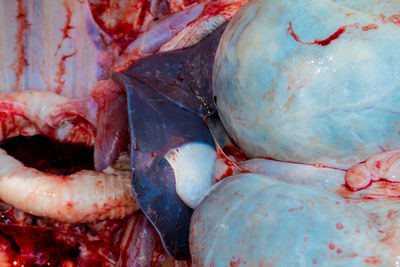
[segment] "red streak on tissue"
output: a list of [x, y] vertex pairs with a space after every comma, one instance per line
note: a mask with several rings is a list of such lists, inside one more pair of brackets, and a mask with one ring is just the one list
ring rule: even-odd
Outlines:
[[17, 32], [15, 36], [16, 42], [16, 46], [15, 44], [14, 51], [16, 52], [16, 56], [14, 61], [10, 67], [14, 70], [15, 76], [15, 83], [13, 87], [14, 90], [20, 86], [21, 76], [23, 75], [25, 67], [30, 66], [25, 56], [25, 48], [24, 35], [27, 30], [29, 30], [31, 25], [28, 23], [27, 16], [27, 11], [23, 0], [18, 0], [18, 6], [16, 19], [17, 23]]
[[374, 30], [378, 29], [378, 25], [374, 24], [368, 24], [370, 25], [363, 26], [362, 29], [364, 31]]
[[321, 40], [317, 39], [313, 42], [303, 42], [299, 37], [294, 31], [291, 22], [289, 22], [289, 26], [287, 30], [287, 34], [289, 34], [298, 42], [304, 44], [312, 45], [314, 44], [322, 46], [326, 46], [330, 44], [333, 41], [339, 38], [346, 30], [346, 26], [340, 27], [335, 33], [331, 34], [328, 38], [324, 39]]

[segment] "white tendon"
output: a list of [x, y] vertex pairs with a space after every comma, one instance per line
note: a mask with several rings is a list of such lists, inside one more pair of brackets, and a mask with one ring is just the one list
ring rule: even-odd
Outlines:
[[122, 218], [138, 209], [138, 207], [132, 193], [129, 176], [123, 175], [108, 174], [85, 170], [66, 176], [58, 176], [44, 173], [32, 168], [27, 167], [17, 160], [7, 154], [4, 150], [0, 149], [0, 199], [16, 208], [28, 213], [38, 216], [46, 217], [67, 222], [76, 223], [107, 219]]

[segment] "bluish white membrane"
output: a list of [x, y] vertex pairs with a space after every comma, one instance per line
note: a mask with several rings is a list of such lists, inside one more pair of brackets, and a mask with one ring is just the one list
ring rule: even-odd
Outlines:
[[265, 157], [282, 161], [312, 164], [321, 163], [326, 166], [342, 169], [347, 169], [375, 153], [400, 147], [399, 129], [400, 93], [400, 57], [398, 49], [400, 41], [399, 12], [399, 1], [357, 1], [265, 0], [255, 0], [250, 2], [232, 19], [222, 37], [217, 51], [213, 75], [213, 89], [219, 113], [228, 133], [249, 158]]
[[317, 167], [310, 165], [292, 163], [282, 162], [258, 158], [256, 159], [248, 160], [240, 163], [240, 167], [252, 173], [259, 173], [288, 183], [309, 185], [333, 192], [339, 189], [345, 184], [345, 177], [346, 171], [324, 167]]
[[[213, 91], [220, 117], [229, 135], [251, 161], [241, 162], [242, 169], [262, 174], [244, 174], [228, 177], [212, 187], [195, 210], [191, 220], [190, 247], [193, 264], [197, 266], [394, 266], [399, 265], [398, 196], [390, 184], [375, 184], [368, 189], [352, 192], [343, 187], [345, 171], [374, 154], [400, 147], [400, 105], [400, 54], [398, 50], [400, 39], [399, 1], [367, 0], [322, 0], [253, 0], [243, 7], [230, 22], [221, 38], [213, 70]], [[369, 195], [379, 193], [386, 197], [385, 189], [394, 194], [394, 199], [367, 200]], [[327, 166], [329, 168], [318, 168], [313, 165]], [[253, 159], [258, 157], [278, 160]]]
[[[396, 245], [391, 246], [390, 237], [384, 240], [386, 234], [382, 232], [397, 224], [391, 220], [381, 227], [375, 213], [369, 213], [361, 207], [330, 192], [311, 186], [285, 183], [264, 175], [247, 173], [227, 178], [214, 185], [208, 194], [194, 211], [191, 221], [190, 244], [192, 259], [195, 266], [232, 266], [233, 262], [239, 266], [370, 266], [395, 266]], [[398, 234], [393, 232], [394, 243]], [[394, 219], [399, 217], [393, 213]]]
[[208, 189], [212, 186], [214, 165], [217, 157], [215, 149], [209, 145], [204, 143], [187, 143], [179, 147], [170, 150], [164, 157], [172, 168], [175, 174], [176, 190], [177, 194], [185, 204], [194, 209], [202, 198]]

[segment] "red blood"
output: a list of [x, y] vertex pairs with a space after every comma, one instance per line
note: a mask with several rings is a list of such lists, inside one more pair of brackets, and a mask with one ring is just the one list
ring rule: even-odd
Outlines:
[[63, 5], [66, 11], [66, 20], [65, 25], [61, 30], [63, 34], [62, 40], [60, 42], [57, 46], [57, 49], [55, 53], [55, 55], [56, 57], [58, 53], [61, 48], [62, 44], [65, 39], [69, 39], [72, 37], [69, 35], [69, 31], [73, 29], [74, 29], [74, 27], [70, 25], [71, 21], [72, 12], [70, 7], [67, 1], [63, 0]]
[[389, 16], [391, 17], [385, 18], [387, 17], [383, 14], [380, 14], [380, 19], [382, 22], [383, 23], [390, 23], [388, 22], [396, 24], [398, 26], [400, 26], [400, 14], [396, 14]]
[[236, 260], [236, 257], [233, 257], [230, 262], [230, 266], [232, 267], [236, 267], [240, 266], [240, 264], [244, 263], [244, 261], [243, 263], [241, 259], [239, 256]]
[[326, 168], [327, 166], [321, 163], [318, 163], [313, 165], [315, 166], [313, 167], [318, 168]]
[[292, 22], [289, 22], [289, 26], [287, 30], [287, 34], [290, 34], [297, 42], [302, 43], [303, 43], [294, 31], [292, 26]]
[[390, 243], [391, 240], [395, 240], [395, 233], [396, 229], [391, 229], [391, 231], [386, 232], [388, 233], [383, 232], [380, 234], [385, 234], [385, 237], [384, 237], [379, 241], [385, 243]]
[[353, 198], [354, 192], [361, 191], [361, 193], [363, 189], [369, 188], [368, 194], [361, 194], [357, 195], [357, 199], [375, 199], [384, 197], [386, 198], [390, 197], [391, 198], [397, 197], [396, 198], [400, 197], [399, 188], [400, 190], [400, 183], [398, 182], [388, 181], [383, 179], [379, 179], [381, 180], [375, 181], [371, 180], [369, 184], [363, 188], [358, 189], [354, 190], [346, 185], [342, 189], [337, 191], [338, 194], [345, 198]]
[[381, 261], [379, 256], [374, 256], [376, 257], [369, 257], [363, 261], [367, 262], [366, 263], [374, 265], [378, 265], [381, 264]]
[[294, 31], [291, 22], [289, 22], [289, 26], [287, 30], [287, 33], [291, 35], [297, 42], [304, 44], [310, 44], [308, 45], [316, 44], [322, 46], [326, 46], [330, 44], [333, 41], [339, 38], [346, 30], [346, 26], [341, 27], [334, 33], [327, 38], [322, 40], [318, 40], [317, 38], [314, 42], [303, 42]]
[[329, 248], [330, 250], [334, 250], [336, 247], [331, 241], [329, 244]]
[[343, 224], [339, 222], [336, 224], [336, 228], [339, 230], [343, 230], [344, 228]]
[[230, 3], [227, 4], [223, 2], [217, 1], [207, 6], [204, 11], [204, 15], [207, 15], [214, 16], [221, 13], [219, 12], [228, 6], [230, 6]]
[[73, 208], [74, 205], [73, 202], [67, 202], [65, 205], [66, 208], [69, 209]]
[[368, 24], [370, 25], [363, 26], [362, 29], [364, 31], [374, 30], [378, 29], [378, 25], [374, 24]]
[[215, 178], [217, 179], [216, 183], [217, 182], [236, 173], [241, 172], [245, 172], [244, 170], [240, 170], [242, 169], [238, 166], [237, 165], [236, 161], [229, 158], [225, 154], [217, 145], [217, 158], [223, 162], [227, 167], [227, 168], [223, 174], [219, 177]]
[[217, 156], [218, 158], [223, 160], [225, 165], [228, 166], [235, 166], [235, 163], [231, 160], [228, 158], [227, 157], [223, 151], [221, 151], [221, 150], [217, 145]]
[[301, 206], [298, 208], [291, 208], [287, 210], [290, 212], [297, 211], [305, 209], [303, 208], [305, 207]]
[[338, 248], [336, 252], [338, 253], [336, 254], [340, 254], [344, 251], [340, 248]]
[[184, 82], [185, 80], [183, 76], [182, 77], [181, 73], [178, 73], [177, 80], [180, 82]]
[[[359, 188], [353, 188], [346, 183], [347, 184], [343, 185], [342, 186], [336, 193], [340, 195], [345, 198], [351, 198], [351, 197], [354, 193], [355, 192], [363, 190], [371, 186], [371, 184], [375, 181], [370, 180], [369, 185], [368, 183], [365, 187]], [[365, 196], [364, 199], [370, 199], [370, 197]]]
[[381, 165], [381, 161], [378, 160], [375, 164], [375, 167], [378, 169], [380, 169]]
[[55, 91], [55, 93], [59, 94], [62, 92], [64, 84], [65, 84], [65, 80], [63, 76], [65, 75], [66, 71], [65, 63], [66, 59], [67, 59], [74, 56], [77, 52], [77, 50], [76, 49], [73, 53], [64, 55], [62, 56], [60, 61], [58, 65], [58, 70], [56, 74], [56, 77], [55, 81], [58, 85]]
[[158, 19], [171, 13], [168, 1], [160, 1], [158, 6], [155, 11], [156, 14], [152, 14], [150, 9], [151, 7], [149, 1], [142, 0], [134, 1], [115, 1], [102, 0], [98, 1], [90, 1], [90, 7], [93, 18], [98, 26], [109, 36], [124, 50], [141, 32], [147, 28], [151, 18]]
[[219, 179], [221, 180], [228, 177], [232, 176], [233, 174], [234, 173], [232, 168], [230, 167], [228, 167], [224, 173], [223, 173]]
[[391, 16], [388, 18], [388, 21], [397, 25], [400, 25], [400, 14], [396, 14]]
[[225, 3], [221, 1], [212, 1], [208, 4], [203, 13], [204, 16], [212, 16], [221, 15], [225, 17], [226, 19], [230, 20], [233, 16], [247, 1], [245, 0], [246, 1], [227, 2]]
[[27, 17], [27, 11], [23, 0], [18, 0], [18, 6], [16, 19], [17, 23], [17, 32], [15, 36], [16, 44], [14, 48], [16, 55], [15, 60], [11, 66], [14, 71], [15, 75], [15, 83], [12, 90], [17, 90], [20, 85], [21, 77], [24, 73], [24, 68], [30, 65], [25, 57], [25, 44], [24, 37], [25, 31], [29, 31], [31, 26], [28, 22]]
[[[217, 182], [225, 178], [233, 175], [239, 173], [246, 173], [247, 171], [238, 166], [237, 163], [238, 159], [234, 156], [232, 157], [235, 159], [231, 159], [232, 155], [231, 154], [229, 158], [225, 153], [225, 152], [220, 149], [218, 145], [217, 148], [217, 158], [223, 162], [223, 164], [227, 166], [227, 168], [223, 174], [219, 177], [216, 177], [216, 181], [214, 182]], [[232, 153], [237, 153], [239, 152], [234, 152], [237, 149], [231, 146], [226, 146], [223, 148], [227, 147], [229, 152], [229, 149], [233, 148], [233, 152]]]
[[248, 159], [242, 151], [238, 148], [232, 145], [227, 145], [222, 148], [224, 149], [222, 149], [227, 156], [232, 156], [238, 161], [244, 161]]
[[[100, 222], [93, 224], [71, 224], [48, 220], [34, 216], [14, 212], [14, 208], [0, 210], [0, 241], [4, 237], [10, 245], [11, 251], [6, 252], [9, 259], [10, 263], [15, 262], [20, 266], [63, 266], [68, 263], [75, 264], [71, 266], [103, 266], [105, 257], [111, 257], [111, 259], [116, 260], [119, 254], [119, 244], [121, 240], [122, 230], [125, 226], [127, 220], [111, 220], [104, 222]], [[80, 254], [81, 247], [86, 253]], [[19, 214], [17, 219], [14, 214]]]
[[338, 30], [327, 38], [323, 40], [315, 40], [314, 43], [322, 46], [326, 46], [328, 45], [334, 40], [338, 39], [340, 36], [340, 35], [344, 33], [346, 29], [345, 27], [340, 27]]
[[316, 259], [314, 259], [312, 260], [313, 264], [317, 264], [318, 262], [318, 260]]
[[[96, 23], [100, 28], [108, 33], [112, 37], [113, 37], [119, 41], [119, 44], [125, 48], [135, 38], [129, 38], [128, 36], [135, 35], [139, 34], [136, 32], [133, 34], [132, 29], [132, 25], [125, 23], [118, 23], [112, 28], [106, 28], [105, 21], [101, 18], [105, 12], [111, 8], [116, 8], [112, 5], [118, 5], [118, 2], [114, 1], [113, 2], [105, 1], [100, 1], [96, 3], [90, 2], [90, 7], [92, 15]], [[125, 38], [118, 38], [121, 34], [121, 32], [125, 32]]]

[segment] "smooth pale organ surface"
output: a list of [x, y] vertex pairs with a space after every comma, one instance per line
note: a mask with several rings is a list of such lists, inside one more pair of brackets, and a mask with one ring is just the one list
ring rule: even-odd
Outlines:
[[310, 165], [289, 163], [272, 160], [268, 160], [260, 158], [245, 161], [240, 163], [240, 167], [248, 172], [261, 174], [289, 183], [310, 185], [329, 191], [334, 192], [341, 189], [345, 181], [345, 171], [331, 168], [320, 168]]
[[175, 177], [176, 191], [183, 202], [190, 207], [194, 209], [210, 187], [212, 186], [213, 174], [214, 167], [217, 154], [214, 148], [207, 144], [203, 143], [187, 143], [177, 148], [171, 149], [165, 156], [165, 158], [173, 169]]
[[230, 135], [249, 157], [267, 157], [279, 160], [312, 164], [321, 163], [327, 166], [346, 169], [375, 153], [400, 146], [399, 130], [400, 70], [400, 55], [398, 51], [400, 40], [400, 1], [322, 1], [254, 0], [247, 4], [232, 20], [223, 35], [217, 52], [213, 76], [214, 93], [222, 120]]
[[391, 246], [385, 243], [384, 238], [388, 233], [384, 231], [380, 232], [377, 219], [359, 206], [336, 195], [311, 186], [284, 183], [260, 174], [241, 174], [226, 179], [215, 185], [195, 210], [191, 220], [190, 247], [194, 266], [312, 266], [316, 264], [320, 266], [365, 266], [369, 264], [383, 266], [394, 266], [397, 245]]

